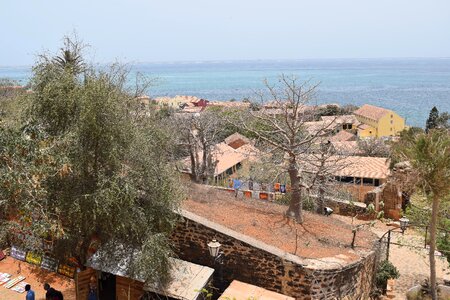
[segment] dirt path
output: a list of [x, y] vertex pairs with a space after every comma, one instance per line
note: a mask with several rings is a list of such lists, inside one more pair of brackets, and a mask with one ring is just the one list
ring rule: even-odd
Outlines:
[[[389, 259], [400, 272], [400, 278], [395, 281], [392, 294], [396, 297], [390, 299], [406, 299], [405, 294], [408, 289], [424, 281], [424, 279], [429, 278], [429, 264], [428, 249], [424, 249], [424, 238], [418, 233], [412, 230], [407, 230], [403, 236], [401, 233], [396, 233], [392, 235], [392, 242], [408, 246], [391, 245]], [[450, 267], [445, 257], [438, 255], [436, 258], [437, 274], [438, 282], [442, 282], [445, 279], [450, 279]], [[373, 231], [380, 236], [385, 233], [374, 227]]]
[[[428, 250], [424, 248], [424, 237], [419, 233], [410, 228], [403, 235], [397, 231], [392, 233], [389, 259], [398, 270], [400, 274], [400, 278], [394, 281], [393, 290], [388, 299], [395, 299], [401, 300], [406, 299], [405, 294], [408, 289], [421, 282], [425, 279], [429, 277], [429, 265]], [[450, 280], [450, 266], [443, 256], [436, 256], [437, 273], [438, 281], [441, 282], [445, 279]], [[374, 226], [369, 229], [380, 237], [390, 229], [395, 227], [389, 226], [377, 220]], [[342, 216], [335, 215], [334, 217], [348, 223], [352, 222], [351, 218]], [[354, 220], [354, 224], [368, 223], [358, 220]], [[397, 243], [405, 246], [396, 245], [391, 243]]]

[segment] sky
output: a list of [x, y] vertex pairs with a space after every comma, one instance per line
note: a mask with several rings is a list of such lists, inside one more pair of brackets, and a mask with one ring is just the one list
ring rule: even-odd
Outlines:
[[35, 61], [36, 55], [47, 50], [54, 52], [61, 46], [63, 36], [75, 32], [86, 43], [90, 45], [89, 53], [96, 62], [105, 63], [118, 60], [122, 62], [161, 62], [184, 61], [335, 58], [450, 57], [450, 0], [236, 0], [48, 0], [0, 0], [0, 66], [30, 65]]

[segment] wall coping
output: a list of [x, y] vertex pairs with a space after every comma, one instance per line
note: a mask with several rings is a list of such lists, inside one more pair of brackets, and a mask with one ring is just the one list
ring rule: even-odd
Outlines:
[[361, 256], [357, 261], [349, 263], [338, 257], [330, 257], [318, 259], [304, 258], [297, 256], [265, 243], [261, 241], [241, 233], [235, 231], [198, 215], [183, 209], [179, 209], [176, 213], [187, 219], [198, 223], [226, 235], [274, 255], [282, 259], [299, 265], [306, 269], [330, 271], [347, 269], [359, 264], [361, 260], [374, 252], [373, 250], [358, 251], [357, 253]]
[[[325, 196], [325, 200], [334, 202], [341, 203], [348, 205], [353, 205], [364, 209], [368, 207], [365, 203], [357, 201], [352, 201], [341, 199], [336, 198], [328, 196]], [[223, 191], [235, 191], [235, 189], [231, 188], [209, 185], [204, 185], [210, 188], [212, 188]], [[272, 195], [278, 194], [276, 192], [262, 191], [247, 190], [239, 189], [239, 191], [246, 192], [259, 192], [266, 193]], [[319, 196], [315, 194], [311, 194], [310, 197], [315, 198]], [[272, 201], [275, 202], [277, 201]]]

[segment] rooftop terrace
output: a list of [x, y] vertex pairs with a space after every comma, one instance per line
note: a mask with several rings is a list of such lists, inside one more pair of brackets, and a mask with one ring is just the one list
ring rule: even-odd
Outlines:
[[244, 198], [245, 199], [235, 198], [233, 193], [217, 190], [206, 186], [192, 185], [189, 190], [189, 199], [185, 200], [182, 205], [183, 209], [235, 231], [302, 258], [317, 259], [328, 261], [337, 261], [349, 263], [357, 260], [371, 249], [376, 237], [368, 229], [358, 232], [355, 249], [351, 249], [352, 231], [352, 226], [332, 216], [328, 217], [306, 212], [304, 214], [304, 223], [299, 225], [283, 216], [288, 207], [271, 202]]

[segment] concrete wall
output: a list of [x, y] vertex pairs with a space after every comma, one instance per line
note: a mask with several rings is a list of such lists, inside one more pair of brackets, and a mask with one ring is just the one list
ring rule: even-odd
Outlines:
[[[222, 272], [223, 282], [222, 289], [234, 279], [252, 284], [299, 299], [367, 299], [372, 285], [373, 274], [378, 248], [374, 246], [374, 250], [363, 254], [363, 258], [349, 265], [335, 258], [334, 262], [300, 258], [257, 240], [229, 229], [186, 211], [181, 211], [182, 217], [171, 237], [175, 253], [182, 259], [216, 268], [214, 279], [215, 283], [219, 283]], [[225, 256], [221, 272], [220, 265], [214, 263], [208, 252], [207, 243], [216, 238], [221, 244]]]

